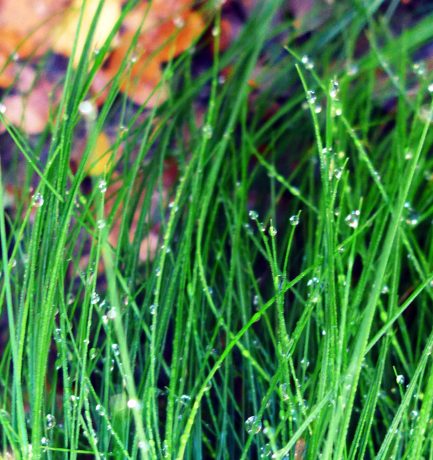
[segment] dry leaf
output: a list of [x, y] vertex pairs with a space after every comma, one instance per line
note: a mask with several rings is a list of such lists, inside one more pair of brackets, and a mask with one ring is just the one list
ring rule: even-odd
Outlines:
[[[116, 48], [112, 53], [102, 73], [105, 77], [98, 77], [98, 89], [101, 89], [101, 83], [104, 79], [108, 82], [116, 76], [121, 65], [129, 58], [130, 66], [120, 83], [121, 91], [128, 95], [137, 104], [146, 104], [150, 107], [162, 103], [167, 97], [167, 88], [161, 83], [162, 75], [162, 64], [178, 55], [190, 47], [193, 42], [202, 32], [205, 26], [202, 16], [197, 12], [190, 10], [193, 1], [156, 0], [151, 4], [141, 4], [126, 16], [124, 26], [126, 30], [121, 37]], [[137, 30], [141, 31], [132, 54], [130, 48]]]
[[94, 176], [98, 176], [103, 174], [107, 172], [111, 168], [112, 160], [111, 143], [107, 135], [102, 131], [98, 136], [95, 145], [93, 149], [90, 153], [87, 160], [86, 166], [86, 170], [89, 175]]
[[5, 116], [10, 123], [16, 125], [28, 134], [37, 134], [43, 131], [47, 124], [49, 116], [49, 108], [51, 104], [49, 93], [52, 89], [52, 85], [45, 81], [41, 81], [33, 88], [29, 95], [24, 95], [18, 94], [8, 96], [3, 99], [3, 103], [6, 109]]
[[63, 11], [68, 4], [70, 0], [0, 0], [0, 27], [2, 31], [2, 46], [9, 48], [9, 52], [14, 51], [20, 45], [17, 51], [20, 57], [26, 57], [32, 54], [39, 54], [45, 52], [48, 47], [49, 43], [50, 32], [53, 26], [60, 18], [59, 14]]
[[[56, 52], [67, 56], [71, 56], [75, 44], [76, 48], [74, 58], [74, 64], [78, 63], [85, 45], [89, 32], [100, 2], [99, 0], [87, 0], [84, 4], [83, 0], [73, 0], [73, 3], [65, 13], [52, 34], [53, 48]], [[121, 14], [121, 0], [105, 0], [99, 15], [97, 24], [94, 31], [91, 44], [89, 49], [94, 50], [103, 45], [110, 34]], [[77, 38], [76, 36], [77, 30], [80, 25], [80, 30]], [[80, 23], [80, 16], [83, 8], [81, 25]]]

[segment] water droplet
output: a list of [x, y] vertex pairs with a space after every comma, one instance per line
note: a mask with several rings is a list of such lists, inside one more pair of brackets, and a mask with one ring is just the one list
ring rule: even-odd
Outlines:
[[60, 328], [56, 328], [54, 331], [54, 339], [56, 343], [61, 343], [62, 341], [61, 333], [61, 329]]
[[174, 24], [176, 28], [180, 29], [184, 27], [185, 25], [185, 21], [182, 16], [176, 16], [173, 20], [173, 24]]
[[259, 219], [258, 218], [258, 213], [254, 210], [250, 210], [248, 214], [249, 214], [250, 219], [255, 220]]
[[419, 223], [420, 215], [416, 212], [414, 210], [410, 210], [407, 214], [405, 221], [407, 225], [414, 227], [415, 226]]
[[97, 349], [95, 348], [91, 348], [89, 353], [89, 357], [91, 361], [92, 360], [96, 359], [97, 355]]
[[91, 297], [90, 301], [92, 305], [99, 303], [100, 299], [100, 298], [99, 294], [95, 291], [93, 291], [91, 295]]
[[340, 180], [342, 177], [344, 171], [343, 168], [336, 168], [334, 172], [334, 176], [336, 180]]
[[307, 70], [311, 70], [314, 68], [314, 64], [313, 62], [308, 55], [303, 55], [301, 59], [302, 64], [304, 65]]
[[308, 280], [307, 283], [307, 287], [311, 287], [318, 286], [320, 282], [319, 278], [315, 276], [314, 277]]
[[105, 180], [101, 179], [98, 183], [98, 188], [101, 193], [105, 193], [107, 190], [107, 182]]
[[326, 330], [323, 329], [321, 332], [321, 335], [324, 336], [327, 334]]
[[277, 231], [275, 227], [271, 225], [269, 228], [269, 234], [272, 238], [276, 236], [277, 235]]
[[420, 76], [424, 76], [426, 72], [426, 65], [424, 61], [419, 61], [421, 62], [414, 63], [413, 66], [413, 70], [416, 75]]
[[46, 419], [46, 429], [49, 430], [53, 429], [56, 425], [56, 420], [53, 414], [47, 414]]
[[246, 431], [250, 434], [258, 434], [262, 429], [262, 423], [260, 419], [256, 416], [251, 416], [245, 420], [245, 427]]
[[48, 438], [44, 437], [42, 437], [41, 440], [41, 446], [46, 447], [49, 445], [49, 441]]
[[215, 37], [219, 36], [220, 32], [219, 28], [217, 27], [213, 27], [211, 32], [213, 37]]
[[345, 221], [348, 226], [354, 229], [356, 229], [357, 228], [359, 224], [359, 220], [360, 212], [359, 210], [353, 210], [345, 219]]
[[105, 415], [105, 413], [104, 409], [101, 404], [97, 404], [95, 407], [95, 409], [98, 415], [103, 416]]
[[433, 93], [433, 83], [430, 83], [427, 88], [429, 93]]
[[396, 383], [399, 385], [403, 385], [405, 382], [405, 377], [401, 374], [400, 374], [396, 376]]
[[135, 399], [129, 399], [127, 403], [127, 407], [130, 409], [139, 410], [141, 407], [141, 402]]
[[100, 231], [101, 230], [105, 227], [106, 224], [104, 219], [99, 219], [98, 221], [97, 219], [96, 225], [97, 223], [97, 227]]
[[290, 224], [293, 226], [297, 226], [299, 224], [300, 220], [298, 215], [292, 215], [289, 219]]
[[290, 395], [289, 386], [287, 383], [282, 383], [284, 384], [280, 384], [279, 388], [281, 393], [281, 396], [284, 401], [288, 401], [290, 399]]
[[261, 447], [260, 454], [260, 458], [268, 458], [272, 456], [272, 449], [269, 443], [268, 443]]
[[353, 63], [351, 63], [347, 68], [347, 72], [349, 76], [355, 76], [357, 75], [359, 71], [359, 67], [357, 64]]
[[191, 399], [190, 395], [184, 394], [180, 396], [178, 400], [183, 405], [188, 405]]
[[212, 138], [213, 134], [213, 129], [211, 125], [209, 124], [205, 124], [202, 129], [202, 133], [204, 137], [204, 138], [208, 140]]
[[330, 95], [332, 99], [336, 99], [338, 97], [339, 93], [339, 84], [337, 80], [333, 80], [331, 81], [330, 90]]
[[316, 104], [314, 107], [314, 111], [317, 115], [318, 114], [322, 112], [322, 108], [320, 104]]
[[157, 306], [155, 304], [151, 304], [153, 305], [150, 305], [149, 310], [151, 315], [154, 315], [156, 312]]
[[4, 103], [0, 103], [0, 114], [3, 114], [1, 115], [5, 114], [7, 109], [5, 104]]
[[302, 358], [300, 362], [300, 365], [301, 363], [302, 367], [307, 368], [309, 367], [310, 363], [307, 359], [303, 358]]
[[404, 159], [408, 161], [411, 160], [413, 157], [413, 152], [410, 150], [406, 150]]
[[410, 418], [413, 420], [415, 420], [419, 415], [418, 411], [414, 410], [413, 409], [410, 413]]
[[38, 208], [42, 207], [44, 203], [44, 199], [42, 194], [38, 192], [32, 196], [32, 206]]
[[388, 285], [384, 285], [382, 289], [381, 294], [383, 294], [384, 295], [389, 293], [389, 289]]
[[117, 314], [117, 309], [114, 307], [112, 307], [107, 313], [107, 318], [110, 320], [114, 320], [116, 318]]
[[117, 343], [113, 343], [111, 346], [112, 351], [115, 356], [119, 356], [120, 355], [120, 351], [119, 346]]
[[89, 100], [85, 100], [80, 103], [78, 109], [80, 113], [83, 117], [85, 119], [88, 121], [92, 121], [96, 120], [97, 116], [97, 108], [94, 102], [93, 102]]
[[316, 101], [317, 99], [317, 95], [316, 97], [315, 91], [311, 90], [310, 89], [307, 93], [307, 102], [308, 102], [313, 105]]

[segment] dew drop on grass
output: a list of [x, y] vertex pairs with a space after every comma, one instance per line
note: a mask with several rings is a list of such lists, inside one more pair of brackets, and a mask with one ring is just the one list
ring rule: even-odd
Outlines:
[[382, 294], [384, 295], [389, 293], [389, 289], [388, 285], [384, 285], [381, 291], [381, 295]]
[[117, 343], [113, 343], [111, 346], [113, 354], [116, 356], [119, 356], [120, 355], [120, 351], [119, 346]]
[[268, 443], [261, 447], [260, 452], [260, 458], [268, 458], [272, 456], [272, 449], [269, 443]]
[[419, 414], [418, 411], [414, 410], [413, 409], [410, 413], [410, 417], [413, 421], [414, 420], [417, 418], [418, 418]]
[[275, 227], [271, 225], [269, 228], [269, 233], [271, 237], [275, 237], [277, 235], [277, 231]]
[[2, 115], [6, 113], [6, 107], [4, 103], [0, 103], [0, 114], [2, 114]]
[[316, 104], [314, 107], [314, 111], [317, 115], [318, 114], [322, 112], [322, 108], [320, 104]]
[[110, 320], [114, 320], [116, 318], [117, 314], [117, 309], [114, 307], [112, 307], [107, 313], [107, 318]]
[[184, 394], [179, 397], [179, 402], [183, 405], [188, 405], [191, 399], [190, 395]]
[[314, 287], [318, 285], [320, 281], [319, 278], [315, 276], [307, 281], [307, 287]]
[[98, 183], [98, 188], [100, 192], [104, 194], [107, 190], [107, 182], [105, 180], [101, 179]]
[[202, 129], [202, 133], [204, 137], [204, 138], [208, 140], [212, 138], [213, 134], [213, 129], [211, 125], [209, 124], [205, 124]]
[[307, 100], [310, 104], [314, 105], [317, 100], [317, 97], [315, 91], [311, 90], [310, 89], [307, 93]]
[[340, 180], [342, 178], [343, 172], [344, 171], [343, 168], [338, 168], [334, 170], [334, 176], [336, 180]]
[[345, 221], [348, 226], [354, 229], [358, 228], [359, 223], [360, 210], [355, 210], [350, 213], [350, 214], [346, 216]]
[[426, 71], [426, 67], [425, 62], [421, 61], [420, 62], [414, 63], [413, 66], [413, 70], [416, 75], [421, 76], [425, 75]]
[[413, 157], [413, 152], [410, 150], [406, 150], [404, 159], [408, 161], [411, 160]]
[[299, 224], [300, 220], [298, 215], [292, 215], [289, 219], [290, 224], [293, 226], [297, 226]]
[[96, 411], [98, 415], [103, 416], [105, 415], [105, 412], [101, 404], [97, 404], [95, 408]]
[[330, 90], [330, 95], [332, 99], [336, 99], [338, 97], [339, 93], [339, 84], [337, 80], [333, 80], [331, 81]]
[[99, 303], [100, 299], [100, 298], [99, 294], [95, 291], [93, 291], [91, 295], [91, 297], [90, 301], [92, 305]]
[[248, 214], [249, 214], [249, 218], [253, 220], [257, 220], [258, 219], [258, 215], [257, 211], [253, 210], [250, 210]]
[[433, 83], [430, 83], [427, 88], [429, 93], [433, 93]]
[[55, 416], [51, 414], [47, 414], [46, 419], [46, 429], [49, 430], [53, 429], [56, 425], [56, 421]]
[[409, 210], [409, 211], [406, 217], [405, 221], [407, 225], [414, 227], [419, 223], [420, 215], [416, 212], [413, 210]]
[[[41, 446], [46, 447], [50, 446], [49, 445], [49, 441], [47, 437], [42, 437], [41, 440]], [[44, 450], [45, 452], [45, 449]]]
[[97, 109], [95, 103], [89, 100], [85, 100], [80, 103], [78, 109], [83, 118], [88, 121], [92, 121], [96, 120], [97, 116]]
[[105, 227], [106, 224], [104, 219], [101, 219], [97, 220], [97, 227], [100, 231], [101, 230]]
[[314, 64], [310, 57], [307, 55], [303, 55], [301, 59], [302, 64], [304, 65], [307, 70], [311, 70], [314, 68]]
[[149, 310], [151, 315], [154, 315], [156, 312], [156, 306], [157, 305], [154, 304], [150, 305]]
[[32, 206], [38, 208], [42, 207], [44, 203], [44, 199], [42, 194], [38, 192], [32, 196]]
[[256, 416], [251, 416], [245, 420], [245, 428], [248, 434], [258, 434], [262, 429], [262, 423], [260, 419]]
[[401, 374], [400, 374], [396, 376], [396, 383], [399, 385], [403, 385], [405, 382], [405, 377]]
[[356, 63], [352, 63], [348, 66], [347, 71], [348, 75], [351, 76], [356, 76], [359, 72], [359, 68], [357, 64]]
[[282, 383], [284, 384], [280, 384], [279, 388], [281, 393], [281, 396], [284, 401], [288, 401], [290, 399], [289, 388], [288, 384], [286, 383]]
[[130, 409], [139, 410], [141, 407], [141, 403], [137, 400], [132, 398], [127, 401], [127, 407]]

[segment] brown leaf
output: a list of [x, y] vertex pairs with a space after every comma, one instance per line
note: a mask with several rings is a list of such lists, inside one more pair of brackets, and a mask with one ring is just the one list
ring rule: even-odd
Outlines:
[[[75, 45], [74, 65], [79, 62], [89, 32], [100, 2], [99, 0], [87, 0], [84, 4], [82, 0], [74, 0], [69, 9], [65, 12], [61, 20], [53, 31], [52, 35], [53, 49], [57, 52], [71, 57]], [[91, 44], [89, 49], [94, 50], [102, 45], [109, 36], [121, 13], [121, 0], [105, 0], [99, 15], [97, 24], [94, 31]], [[77, 37], [76, 35], [78, 27], [81, 26]], [[80, 18], [82, 12], [81, 25]]]
[[13, 51], [20, 45], [17, 51], [21, 57], [26, 57], [32, 54], [41, 54], [48, 48], [50, 33], [54, 24], [60, 19], [59, 13], [63, 11], [70, 1], [68, 0], [0, 0], [0, 27], [2, 31], [2, 46], [8, 48], [9, 53]]
[[5, 116], [9, 122], [17, 126], [29, 134], [37, 134], [43, 131], [47, 124], [49, 116], [49, 108], [52, 102], [49, 95], [53, 85], [41, 80], [32, 90], [29, 95], [23, 95], [19, 94], [7, 96], [3, 100], [6, 110]]
[[[189, 0], [177, 1], [167, 0], [169, 1], [156, 0], [151, 4], [141, 4], [126, 16], [124, 26], [126, 30], [120, 38], [117, 46], [112, 53], [103, 71], [99, 72], [104, 76], [98, 76], [97, 83], [100, 90], [104, 77], [107, 82], [116, 76], [119, 69], [126, 59], [130, 58], [130, 66], [120, 82], [121, 91], [128, 95], [133, 101], [140, 105], [146, 103], [150, 107], [161, 103], [166, 99], [168, 92], [166, 86], [161, 84], [162, 74], [162, 64], [177, 56], [190, 47], [193, 42], [202, 32], [205, 26], [202, 16], [197, 12], [190, 10], [193, 2]], [[136, 46], [131, 54], [130, 49], [137, 31], [140, 31]]]

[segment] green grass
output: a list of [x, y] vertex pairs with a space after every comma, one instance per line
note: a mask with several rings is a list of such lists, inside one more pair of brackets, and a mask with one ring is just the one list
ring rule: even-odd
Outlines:
[[[272, 25], [281, 1], [269, 0], [259, 5], [232, 46], [198, 76], [189, 52], [168, 65], [164, 76], [173, 90], [168, 101], [152, 111], [132, 106], [114, 84], [89, 131], [83, 159], [75, 173], [68, 167], [81, 116], [78, 105], [88, 97], [89, 85], [108, 48], [110, 38], [95, 59], [85, 49], [78, 68], [69, 67], [64, 80], [61, 107], [39, 140], [29, 139], [0, 115], [14, 141], [12, 160], [1, 172], [1, 182], [17, 184], [14, 213], [6, 207], [5, 187], [0, 187], [0, 230], [1, 242], [0, 313], [8, 327], [8, 338], [0, 356], [0, 449], [19, 458], [31, 458], [62, 458], [225, 459], [269, 458], [286, 459], [433, 459], [433, 397], [432, 334], [433, 266], [432, 96], [428, 91], [431, 75], [412, 71], [420, 49], [433, 38], [433, 11], [395, 37], [392, 28], [394, 6], [379, 2], [338, 2], [331, 17], [300, 44], [292, 33], [285, 43], [278, 41], [279, 33], [292, 29], [289, 21]], [[104, 177], [93, 177], [91, 191], [84, 194], [85, 164], [102, 129], [116, 130], [115, 149], [122, 146], [120, 159]], [[156, 255], [140, 261], [140, 244], [155, 227], [159, 229]], [[173, 188], [164, 186], [167, 161], [176, 161], [180, 175]], [[112, 248], [107, 237], [115, 224], [119, 230], [118, 246]], [[219, 81], [220, 70], [232, 64], [233, 74], [224, 84]], [[32, 206], [30, 194], [42, 193], [43, 206]], [[248, 82], [260, 62], [259, 72], [253, 75], [261, 89], [256, 91]], [[361, 55], [355, 48], [362, 35], [365, 45]], [[201, 126], [195, 114], [206, 107]], [[137, 225], [131, 241], [128, 230]], [[104, 194], [101, 180], [110, 185]]]

